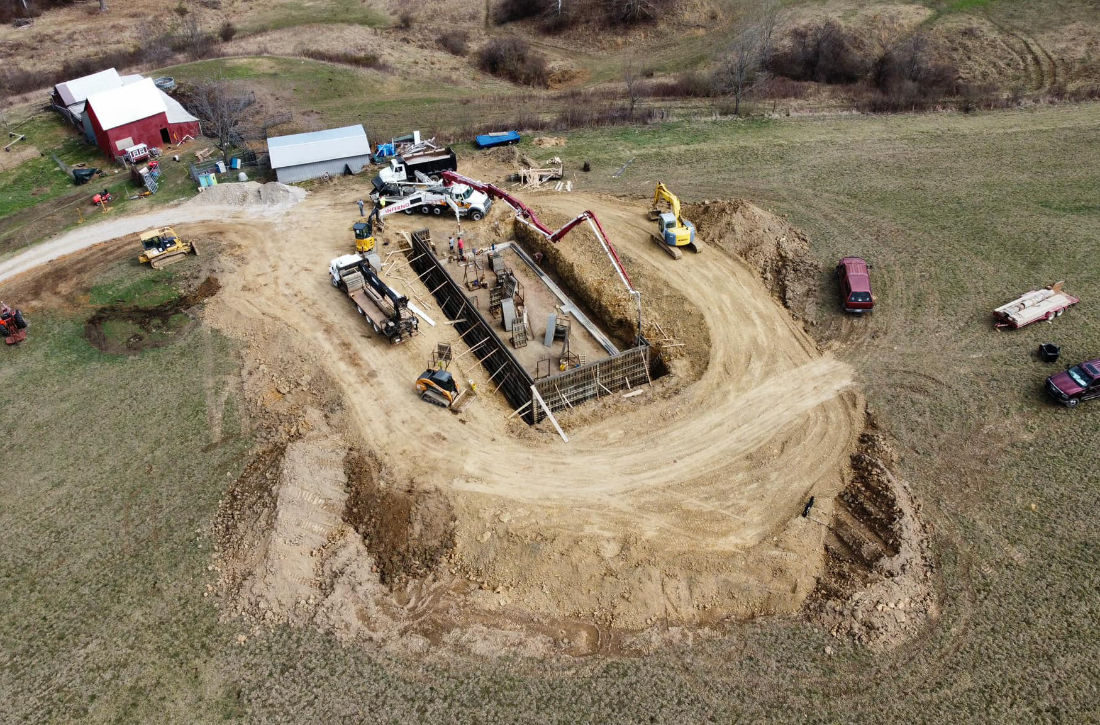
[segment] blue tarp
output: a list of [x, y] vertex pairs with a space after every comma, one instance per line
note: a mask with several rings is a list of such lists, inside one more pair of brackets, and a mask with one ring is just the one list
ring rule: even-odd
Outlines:
[[481, 149], [518, 143], [521, 139], [520, 133], [514, 131], [509, 131], [505, 132], [497, 132], [479, 135], [475, 139], [476, 145]]

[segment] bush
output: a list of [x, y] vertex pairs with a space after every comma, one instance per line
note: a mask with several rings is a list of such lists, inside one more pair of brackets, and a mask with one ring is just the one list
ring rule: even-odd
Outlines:
[[871, 74], [872, 83], [881, 92], [893, 95], [941, 96], [957, 94], [958, 70], [949, 64], [936, 62], [927, 48], [927, 42], [924, 36], [916, 35], [889, 49], [876, 61]]
[[802, 25], [791, 30], [786, 41], [773, 50], [765, 61], [766, 68], [773, 73], [798, 81], [813, 81], [831, 84], [842, 84], [853, 83], [865, 77], [871, 68], [871, 61], [862, 41], [834, 20], [828, 20], [816, 25]]
[[479, 52], [477, 60], [478, 67], [486, 72], [518, 83], [535, 86], [546, 86], [549, 76], [545, 57], [531, 50], [526, 42], [518, 38], [493, 38]]
[[452, 54], [459, 56], [465, 56], [468, 51], [468, 32], [456, 29], [447, 31], [437, 37], [437, 41], [440, 46]]
[[401, 29], [410, 29], [414, 23], [414, 17], [411, 11], [406, 10], [401, 12], [398, 18], [398, 27]]
[[359, 54], [347, 52], [336, 52], [311, 49], [307, 50], [299, 50], [298, 55], [320, 61], [383, 70], [390, 69], [378, 56], [369, 53]]
[[226, 21], [221, 27], [218, 34], [220, 38], [223, 42], [229, 42], [235, 37], [237, 30], [235, 26], [232, 22]]
[[713, 75], [696, 71], [685, 71], [678, 74], [675, 78], [660, 80], [644, 85], [641, 91], [641, 95], [652, 97], [685, 98], [707, 98], [719, 95], [717, 84]]
[[549, 10], [549, 4], [544, 0], [502, 0], [496, 7], [493, 13], [493, 18], [496, 23], [501, 24], [541, 16]]

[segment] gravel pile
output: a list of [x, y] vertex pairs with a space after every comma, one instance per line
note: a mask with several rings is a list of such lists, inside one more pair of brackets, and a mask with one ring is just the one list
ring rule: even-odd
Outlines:
[[275, 209], [287, 209], [302, 201], [306, 195], [305, 190], [276, 182], [262, 184], [253, 181], [236, 183], [226, 183], [211, 187], [205, 187], [201, 193], [189, 203], [204, 206], [233, 206], [242, 208], [260, 206]]

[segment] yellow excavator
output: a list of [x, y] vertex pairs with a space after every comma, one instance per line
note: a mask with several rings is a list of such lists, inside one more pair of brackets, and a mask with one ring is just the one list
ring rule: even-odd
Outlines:
[[[696, 253], [702, 252], [696, 241], [696, 230], [693, 224], [682, 217], [680, 200], [663, 183], [657, 182], [653, 202], [654, 208], [649, 211], [649, 218], [658, 223], [658, 234], [653, 234], [651, 238], [674, 259], [682, 258], [681, 248], [687, 248]], [[663, 201], [668, 204], [669, 211], [662, 211], [658, 205]]]
[[154, 269], [159, 269], [182, 259], [184, 255], [198, 255], [198, 249], [192, 242], [184, 241], [177, 235], [172, 227], [161, 227], [144, 232], [140, 236], [143, 251], [139, 257], [139, 263], [147, 263]]
[[360, 253], [369, 253], [374, 251], [376, 244], [376, 240], [374, 234], [374, 226], [370, 220], [363, 222], [357, 222], [353, 224], [352, 228], [356, 242], [356, 251]]

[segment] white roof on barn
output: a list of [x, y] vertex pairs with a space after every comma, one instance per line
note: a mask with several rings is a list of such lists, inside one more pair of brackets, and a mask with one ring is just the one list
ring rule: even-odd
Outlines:
[[269, 138], [267, 142], [270, 155], [271, 167], [275, 169], [342, 158], [369, 155], [371, 151], [365, 131], [360, 124], [321, 131]]
[[167, 121], [172, 124], [198, 121], [198, 119], [187, 112], [184, 108], [176, 99], [159, 89], [157, 89], [166, 108]]
[[105, 130], [115, 128], [168, 110], [162, 94], [151, 79], [143, 79], [140, 81], [97, 93], [88, 97], [88, 103], [94, 110], [101, 127]]
[[114, 67], [105, 70], [86, 76], [57, 84], [55, 88], [63, 103], [68, 106], [85, 101], [91, 95], [104, 91], [120, 87], [123, 83]]

